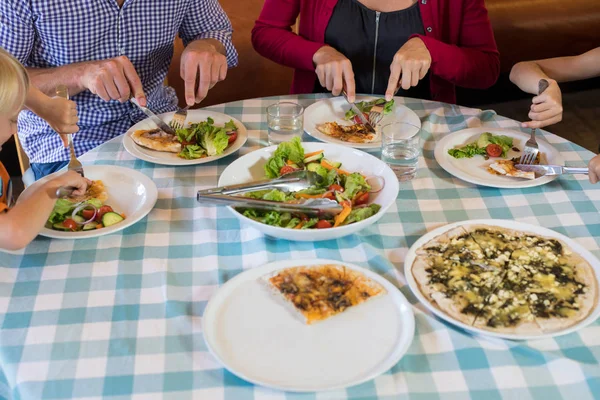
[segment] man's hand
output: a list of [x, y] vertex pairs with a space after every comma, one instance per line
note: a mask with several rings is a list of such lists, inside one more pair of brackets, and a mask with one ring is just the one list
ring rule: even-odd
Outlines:
[[45, 97], [44, 101], [41, 103], [41, 107], [36, 110], [37, 115], [44, 119], [60, 136], [63, 143], [64, 147], [68, 147], [68, 140], [67, 135], [79, 132], [77, 111], [75, 102], [59, 97], [49, 98], [51, 97]]
[[535, 129], [536, 128], [540, 128], [560, 122], [562, 119], [563, 110], [562, 105], [562, 96], [561, 91], [556, 81], [548, 79], [549, 85], [543, 93], [533, 98], [531, 108], [528, 117], [532, 120], [527, 122], [522, 123], [522, 127]]
[[349, 102], [354, 102], [355, 98], [355, 82], [354, 75], [351, 63], [349, 59], [335, 49], [329, 46], [322, 46], [313, 56], [313, 61], [316, 66], [316, 73], [321, 86], [332, 92], [334, 96], [340, 95], [345, 87]]
[[415, 37], [407, 41], [397, 52], [394, 56], [390, 69], [391, 72], [385, 96], [386, 101], [390, 101], [400, 85], [405, 91], [417, 85], [421, 79], [425, 77], [431, 65], [432, 60], [428, 49], [420, 38]]
[[[185, 96], [187, 105], [191, 106], [202, 101], [206, 97], [208, 92], [216, 83], [225, 79], [227, 74], [227, 61], [224, 48], [222, 44], [216, 40], [212, 39], [201, 39], [192, 42], [186, 47], [181, 56], [180, 74], [185, 83]], [[196, 92], [196, 81], [200, 81]]]
[[115, 100], [122, 102], [128, 101], [131, 96], [135, 97], [142, 106], [146, 106], [146, 99], [141, 81], [133, 65], [126, 56], [120, 56], [112, 59], [89, 62], [85, 64], [83, 76], [81, 78], [81, 85], [106, 101]]

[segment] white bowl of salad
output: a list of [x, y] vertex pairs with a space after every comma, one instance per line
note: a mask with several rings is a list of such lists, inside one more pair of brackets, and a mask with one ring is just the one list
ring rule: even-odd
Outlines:
[[288, 193], [275, 189], [264, 191], [245, 193], [251, 197], [279, 201], [293, 201], [298, 199], [323, 197], [338, 201], [345, 209], [341, 213], [328, 219], [311, 218], [307, 216], [273, 211], [228, 208], [243, 223], [253, 227], [271, 237], [296, 241], [318, 241], [335, 239], [355, 233], [377, 222], [395, 201], [399, 191], [398, 181], [392, 170], [381, 160], [360, 150], [338, 145], [315, 142], [300, 143], [300, 139], [296, 137], [292, 141], [260, 149], [247, 154], [230, 164], [221, 174], [218, 185], [225, 186], [250, 182], [267, 178], [274, 178], [293, 171], [306, 169], [317, 173], [325, 178], [322, 185], [314, 186], [300, 192]]

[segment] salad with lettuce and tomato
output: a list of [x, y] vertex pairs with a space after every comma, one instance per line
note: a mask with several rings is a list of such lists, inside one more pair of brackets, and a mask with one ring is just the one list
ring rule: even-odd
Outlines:
[[94, 197], [85, 201], [76, 203], [68, 199], [58, 199], [46, 223], [46, 227], [53, 230], [73, 232], [93, 230], [111, 226], [119, 223], [126, 219], [124, 214], [115, 212], [111, 206], [105, 205], [99, 200]]
[[[393, 111], [394, 103], [394, 99], [387, 101], [384, 99], [381, 98], [370, 101], [362, 101], [354, 103], [368, 120], [368, 114], [374, 106], [378, 105], [383, 107], [383, 114], [386, 115]], [[345, 120], [352, 121], [357, 124], [361, 124], [361, 121], [352, 108], [345, 113]]]
[[519, 149], [513, 147], [513, 138], [503, 135], [494, 135], [489, 132], [483, 132], [476, 141], [457, 148], [449, 149], [448, 154], [453, 157], [458, 159], [463, 158], [471, 158], [477, 155], [480, 155], [487, 159], [490, 157], [497, 157], [506, 158], [508, 151], [512, 149], [519, 152]]
[[296, 214], [285, 212], [245, 209], [241, 211], [244, 216], [265, 224], [290, 229], [325, 229], [347, 225], [366, 219], [376, 214], [381, 209], [380, 205], [369, 202], [372, 188], [368, 183], [365, 176], [357, 172], [350, 172], [343, 169], [341, 163], [328, 160], [322, 150], [306, 154], [299, 138], [295, 137], [291, 141], [281, 143], [269, 159], [264, 167], [266, 177], [273, 179], [300, 170], [309, 170], [319, 175], [324, 179], [318, 184], [297, 192], [285, 192], [277, 189], [249, 192], [244, 195], [253, 198], [281, 202], [295, 202], [300, 199], [325, 198], [336, 201], [343, 207], [342, 213], [327, 219], [311, 218], [302, 214]]
[[215, 126], [212, 118], [208, 117], [206, 121], [191, 124], [186, 128], [176, 130], [177, 139], [182, 143], [182, 150], [177, 156], [186, 159], [197, 159], [222, 154], [226, 148], [236, 140], [238, 135], [238, 129], [233, 120], [225, 123], [223, 127]]

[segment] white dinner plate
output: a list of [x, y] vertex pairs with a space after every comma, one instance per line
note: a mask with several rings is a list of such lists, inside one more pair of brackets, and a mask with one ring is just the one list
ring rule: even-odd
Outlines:
[[[134, 224], [146, 216], [153, 208], [157, 200], [158, 191], [154, 182], [144, 174], [135, 170], [118, 166], [104, 165], [83, 166], [86, 178], [93, 180], [100, 180], [104, 183], [108, 198], [105, 204], [111, 206], [115, 212], [125, 214], [125, 220], [109, 227], [87, 231], [72, 232], [60, 231], [44, 228], [40, 232], [41, 236], [59, 239], [82, 239], [103, 236], [122, 230]], [[23, 195], [35, 190], [47, 181], [65, 171], [59, 171], [41, 179], [26, 188]]]
[[[495, 135], [505, 135], [513, 138], [513, 143], [520, 151], [509, 150], [507, 158], [520, 157], [530, 135], [519, 131], [500, 128], [479, 127], [461, 130], [448, 134], [436, 143], [434, 154], [436, 160], [442, 168], [452, 175], [467, 182], [473, 183], [478, 185], [499, 188], [525, 188], [539, 186], [554, 180], [558, 176], [544, 176], [531, 180], [502, 176], [489, 173], [486, 169], [488, 165], [492, 163], [494, 159], [485, 160], [482, 155], [471, 158], [456, 159], [448, 154], [448, 150], [457, 147], [476, 141], [482, 133], [489, 132]], [[557, 150], [542, 138], [536, 137], [539, 149], [542, 154], [542, 161], [547, 164], [558, 165], [564, 165], [563, 158]]]
[[577, 324], [568, 328], [552, 332], [535, 335], [510, 334], [493, 332], [473, 327], [456, 320], [445, 313], [432, 304], [420, 291], [412, 273], [412, 266], [416, 256], [416, 251], [432, 239], [456, 227], [466, 225], [486, 225], [502, 227], [558, 239], [565, 243], [577, 254], [584, 258], [594, 269], [596, 279], [600, 287], [600, 261], [581, 245], [569, 238], [555, 231], [539, 226], [511, 220], [489, 219], [475, 220], [463, 221], [446, 225], [433, 230], [419, 238], [410, 248], [404, 262], [404, 275], [411, 290], [422, 304], [433, 313], [444, 320], [474, 334], [491, 337], [514, 340], [527, 340], [540, 339], [565, 335], [581, 329], [596, 320], [600, 315], [600, 308], [597, 303], [589, 316]]
[[[211, 353], [232, 373], [252, 383], [281, 390], [302, 392], [327, 390], [356, 385], [378, 376], [397, 364], [407, 350], [413, 338], [415, 323], [411, 305], [394, 285], [374, 272], [354, 265], [332, 260], [311, 259], [279, 261], [245, 271], [223, 285], [209, 301], [203, 316], [204, 338]], [[316, 264], [339, 264], [360, 272], [384, 286], [388, 293], [346, 310], [342, 313], [311, 325], [307, 325], [268, 290], [259, 278], [273, 271], [295, 266], [306, 266]]]
[[[156, 129], [156, 125], [149, 119], [141, 121], [130, 128], [125, 134], [123, 140], [123, 144], [127, 152], [136, 158], [156, 164], [176, 166], [194, 165], [208, 163], [227, 156], [237, 151], [244, 145], [247, 140], [248, 135], [245, 127], [240, 121], [225, 114], [206, 110], [188, 110], [188, 114], [186, 123], [198, 123], [204, 121], [209, 117], [213, 118], [215, 125], [223, 125], [232, 119], [238, 128], [238, 136], [234, 142], [220, 155], [198, 159], [188, 160], [178, 157], [176, 153], [162, 152], [153, 150], [137, 145], [131, 138], [131, 134], [137, 130], [144, 129]], [[170, 112], [158, 115], [166, 124], [170, 122], [175, 112]]]
[[[304, 116], [304, 129], [308, 134], [317, 139], [324, 142], [342, 145], [365, 150], [381, 149], [380, 127], [393, 122], [407, 122], [421, 128], [421, 121], [417, 114], [413, 111], [399, 102], [400, 97], [395, 97], [396, 102], [392, 113], [384, 116], [376, 129], [377, 134], [374, 140], [368, 143], [351, 143], [343, 141], [322, 133], [317, 128], [318, 125], [328, 122], [337, 122], [340, 124], [350, 125], [353, 123], [344, 119], [346, 111], [350, 109], [350, 106], [343, 97], [337, 97], [324, 99], [314, 103], [306, 108]], [[377, 98], [372, 96], [357, 96], [357, 101], [369, 101]]]
[[[399, 185], [397, 177], [387, 164], [375, 157], [362, 151], [342, 146], [317, 142], [302, 142], [306, 154], [320, 150], [324, 150], [324, 155], [329, 160], [342, 163], [341, 169], [351, 172], [359, 172], [368, 177], [377, 176], [384, 178], [385, 184], [381, 191], [370, 194], [370, 203], [378, 203], [381, 207], [378, 213], [364, 220], [347, 225], [325, 229], [290, 229], [264, 224], [249, 218], [229, 207], [230, 211], [241, 221], [257, 229], [267, 235], [277, 238], [298, 241], [315, 241], [336, 239], [359, 231], [377, 222], [395, 201], [399, 192]], [[234, 161], [224, 170], [219, 179], [218, 186], [227, 186], [265, 179], [264, 165], [278, 146], [271, 146], [256, 150], [241, 157]]]

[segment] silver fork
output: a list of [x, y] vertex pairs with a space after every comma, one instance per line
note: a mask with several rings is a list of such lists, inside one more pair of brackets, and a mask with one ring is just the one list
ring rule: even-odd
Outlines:
[[172, 119], [169, 123], [169, 126], [175, 129], [183, 129], [185, 125], [185, 122], [187, 118], [187, 112], [190, 107], [189, 105], [182, 109], [179, 109], [174, 115]]
[[[531, 131], [531, 138], [527, 141], [523, 150], [523, 153], [520, 159], [520, 164], [533, 164], [535, 161], [539, 152], [538, 144], [535, 137], [536, 131], [535, 127]], [[538, 86], [538, 95], [540, 95], [546, 90], [549, 85], [548, 81], [544, 79], [540, 79]]]
[[383, 106], [379, 105], [376, 105], [371, 108], [368, 117], [369, 122], [374, 126], [378, 125], [381, 121], [383, 117]]
[[[77, 160], [74, 148], [73, 139], [73, 134], [69, 134], [68, 139], [70, 151], [70, 160], [68, 166], [68, 170], [73, 170], [78, 173], [84, 178], [84, 173], [83, 168], [81, 163]], [[69, 98], [68, 88], [63, 85], [59, 85], [56, 89], [56, 96], [64, 98], [68, 100]]]

